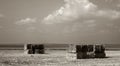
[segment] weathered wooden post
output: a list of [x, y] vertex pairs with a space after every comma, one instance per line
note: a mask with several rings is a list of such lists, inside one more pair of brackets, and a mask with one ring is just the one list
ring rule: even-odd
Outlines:
[[81, 45], [76, 45], [76, 49], [77, 59], [82, 59], [83, 58], [82, 47]]
[[27, 54], [33, 54], [32, 48], [32, 44], [24, 44], [24, 53]]
[[77, 59], [83, 59], [88, 58], [87, 53], [88, 48], [87, 45], [76, 45], [76, 47]]
[[38, 45], [40, 44], [34, 46], [35, 48], [34, 52], [35, 50], [35, 54], [44, 54], [45, 53], [45, 49], [43, 44]]
[[105, 47], [102, 45], [76, 45], [76, 49], [77, 59], [81, 59], [90, 58], [105, 58], [106, 56], [105, 51]]
[[40, 49], [39, 53], [41, 54], [44, 54], [45, 53], [45, 49], [44, 45], [40, 44], [42, 45], [39, 45], [39, 51]]
[[88, 45], [88, 52], [93, 52], [94, 48], [93, 49], [93, 45]]
[[83, 59], [88, 58], [87, 52], [88, 50], [88, 46], [86, 45], [82, 45], [82, 47]]
[[87, 52], [88, 58], [94, 58], [95, 56], [94, 49], [94, 45], [87, 45], [88, 47], [88, 51]]
[[27, 44], [28, 55], [29, 54], [33, 54], [33, 49], [32, 51], [33, 47], [32, 44]]
[[27, 44], [27, 49], [32, 49], [32, 44]]
[[24, 47], [24, 53], [27, 54], [44, 54], [45, 53], [44, 46], [43, 44], [25, 44]]
[[95, 57], [98, 58], [105, 58], [106, 56], [105, 51], [105, 47], [102, 45], [95, 45]]

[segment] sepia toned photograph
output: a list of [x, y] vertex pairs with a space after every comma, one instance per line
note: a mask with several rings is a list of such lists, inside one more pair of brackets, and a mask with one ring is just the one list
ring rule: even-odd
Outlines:
[[120, 66], [120, 0], [0, 0], [0, 66]]

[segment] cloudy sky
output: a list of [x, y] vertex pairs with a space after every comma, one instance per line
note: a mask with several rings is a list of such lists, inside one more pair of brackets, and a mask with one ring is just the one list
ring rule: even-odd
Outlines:
[[0, 0], [0, 43], [82, 43], [120, 43], [120, 0]]

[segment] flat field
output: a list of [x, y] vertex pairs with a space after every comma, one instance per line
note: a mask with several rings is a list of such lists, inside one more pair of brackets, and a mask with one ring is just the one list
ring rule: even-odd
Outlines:
[[106, 51], [106, 54], [108, 58], [104, 58], [100, 59], [101, 58], [89, 59], [76, 59], [76, 54], [72, 53], [68, 53], [68, 51], [64, 50], [46, 50], [46, 54], [31, 54], [27, 55], [29, 54], [24, 54], [24, 50], [0, 50], [0, 66], [120, 66], [120, 51]]

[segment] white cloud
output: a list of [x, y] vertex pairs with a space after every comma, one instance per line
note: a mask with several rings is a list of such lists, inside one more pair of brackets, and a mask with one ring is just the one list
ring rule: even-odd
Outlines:
[[88, 15], [86, 14], [91, 14], [92, 11], [93, 13], [96, 9], [96, 5], [95, 5], [91, 3], [87, 0], [65, 0], [66, 4], [58, 10], [53, 13], [48, 15], [48, 16], [44, 18], [43, 22], [47, 23], [45, 24], [59, 23], [66, 21], [69, 21], [74, 20], [81, 17], [86, 16]]
[[[48, 26], [62, 25], [62, 27], [58, 26], [58, 28], [57, 26], [54, 32], [56, 31], [65, 33], [71, 33], [78, 32], [83, 33], [81, 32], [85, 33], [92, 32], [90, 33], [94, 32], [93, 33], [97, 31], [97, 32], [104, 33], [110, 33], [107, 31], [113, 31], [118, 29], [113, 26], [117, 24], [114, 24], [116, 20], [117, 22], [120, 17], [120, 11], [115, 8], [113, 9], [114, 8], [110, 8], [104, 7], [106, 8], [100, 8], [100, 5], [95, 4], [88, 0], [64, 0], [65, 2], [64, 6], [60, 7], [61, 8], [57, 10], [50, 14], [46, 17], [44, 18], [42, 22]], [[106, 0], [106, 2], [111, 2], [114, 0]], [[51, 28], [47, 28], [48, 30], [52, 30]], [[60, 30], [61, 28], [61, 32]], [[50, 24], [52, 25], [49, 25]], [[112, 30], [113, 29], [115, 30]]]
[[100, 10], [98, 11], [96, 16], [100, 16], [105, 18], [106, 16], [106, 18], [115, 19], [120, 18], [120, 12], [113, 10]]
[[36, 18], [24, 18], [26, 19], [22, 19], [16, 22], [17, 25], [21, 25], [34, 23], [36, 22]]
[[[115, 10], [109, 9], [110, 10], [105, 9], [107, 10], [102, 10], [97, 8], [97, 5], [94, 4], [88, 0], [64, 0], [65, 4], [65, 5], [61, 7], [61, 8], [56, 11], [55, 11], [51, 14], [50, 14], [46, 17], [43, 19], [43, 22], [46, 24], [62, 23], [66, 22], [70, 22], [70, 21], [74, 22], [74, 20], [82, 18], [88, 18], [92, 17], [96, 18], [97, 17], [101, 18], [116, 19], [120, 17], [120, 12]], [[110, 1], [112, 1], [112, 0], [108, 0]], [[107, 1], [109, 1], [107, 0], [105, 0]]]

